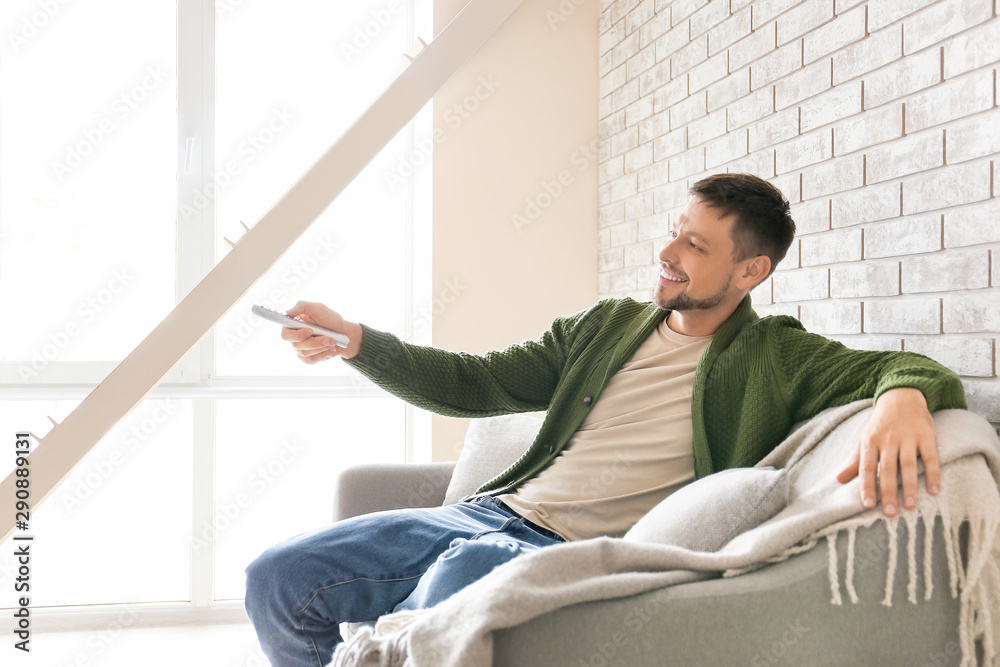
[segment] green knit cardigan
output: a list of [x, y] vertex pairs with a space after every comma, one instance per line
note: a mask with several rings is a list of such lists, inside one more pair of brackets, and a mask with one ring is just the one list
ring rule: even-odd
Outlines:
[[[603, 299], [590, 308], [557, 319], [538, 339], [477, 355], [403, 343], [397, 336], [364, 326], [360, 353], [346, 362], [381, 387], [411, 404], [446, 416], [478, 418], [502, 414], [546, 410], [547, 415], [533, 444], [515, 463], [478, 489], [479, 494], [510, 493], [545, 468], [569, 441], [610, 380], [668, 314], [655, 304], [627, 299]], [[907, 352], [858, 351], [805, 330], [798, 320], [788, 316], [758, 317], [746, 297], [716, 333], [695, 371], [692, 404], [694, 466], [696, 479], [726, 468], [753, 466], [783, 440], [793, 424], [826, 409], [864, 398], [877, 398], [882, 392], [899, 387], [915, 387], [925, 394], [930, 411], [966, 407], [963, 386], [955, 373], [923, 355]]]

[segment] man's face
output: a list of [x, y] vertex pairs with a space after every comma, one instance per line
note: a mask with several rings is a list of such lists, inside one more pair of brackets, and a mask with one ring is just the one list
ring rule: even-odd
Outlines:
[[672, 226], [670, 237], [659, 252], [660, 273], [653, 291], [653, 300], [661, 309], [682, 311], [709, 310], [719, 307], [730, 308], [743, 296], [730, 286], [738, 266], [733, 261], [734, 244], [730, 236], [731, 218], [720, 218], [718, 210], [707, 206], [696, 198], [691, 198]]

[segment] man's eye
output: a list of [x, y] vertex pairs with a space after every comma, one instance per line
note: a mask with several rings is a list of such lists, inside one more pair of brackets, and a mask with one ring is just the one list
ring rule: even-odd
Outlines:
[[688, 244], [694, 249], [699, 250], [700, 250], [700, 247], [693, 243]]

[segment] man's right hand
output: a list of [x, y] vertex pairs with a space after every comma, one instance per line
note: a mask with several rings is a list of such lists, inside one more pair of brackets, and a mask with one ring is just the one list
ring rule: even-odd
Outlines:
[[337, 356], [348, 359], [357, 355], [360, 349], [363, 330], [360, 324], [345, 320], [341, 315], [321, 303], [298, 301], [286, 314], [291, 317], [297, 317], [303, 321], [316, 324], [347, 336], [351, 341], [347, 348], [340, 347], [328, 336], [313, 336], [313, 330], [307, 328], [295, 329], [283, 327], [281, 333], [283, 339], [291, 342], [301, 361], [310, 365]]

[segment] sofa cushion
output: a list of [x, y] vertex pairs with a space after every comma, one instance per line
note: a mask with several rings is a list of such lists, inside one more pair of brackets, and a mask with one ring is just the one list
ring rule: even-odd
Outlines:
[[531, 445], [540, 429], [543, 420], [534, 416], [522, 414], [511, 414], [471, 420], [456, 467], [446, 492], [443, 505], [452, 504], [473, 493], [483, 484], [500, 473], [516, 461]]
[[788, 478], [784, 470], [767, 467], [726, 469], [691, 483], [667, 497], [640, 519], [624, 536], [625, 540], [675, 545], [694, 550], [715, 552], [737, 535], [755, 527], [772, 517], [787, 505], [789, 488]]

